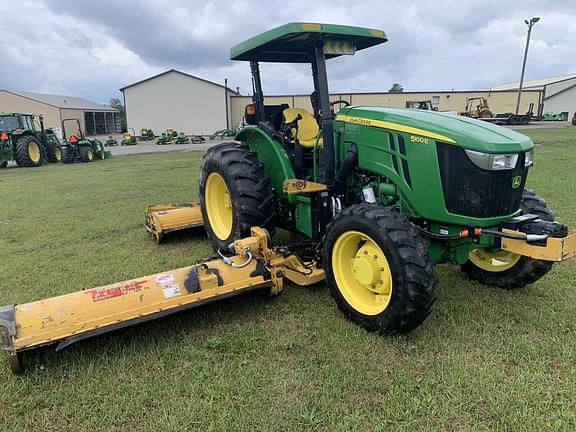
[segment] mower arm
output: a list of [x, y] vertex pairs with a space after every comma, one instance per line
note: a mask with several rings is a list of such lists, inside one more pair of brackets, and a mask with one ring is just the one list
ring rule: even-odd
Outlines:
[[[501, 238], [501, 249], [535, 259], [547, 261], [561, 262], [576, 256], [576, 230], [565, 237], [560, 238], [554, 237], [548, 237], [544, 244], [532, 244], [520, 239]], [[518, 232], [511, 230], [502, 230], [506, 232], [513, 234]]]
[[218, 300], [231, 297], [257, 289], [266, 289], [273, 295], [279, 295], [283, 289], [284, 276], [298, 285], [308, 285], [324, 280], [324, 271], [315, 267], [315, 262], [304, 263], [295, 255], [278, 252], [270, 247], [268, 233], [262, 228], [254, 227], [251, 231], [252, 236], [233, 242], [233, 256], [214, 259], [195, 265], [105, 286], [76, 292], [21, 305], [11, 305], [0, 308], [0, 336], [12, 370], [17, 373], [22, 370], [21, 352], [41, 346], [56, 343], [59, 350], [77, 341], [172, 314]]

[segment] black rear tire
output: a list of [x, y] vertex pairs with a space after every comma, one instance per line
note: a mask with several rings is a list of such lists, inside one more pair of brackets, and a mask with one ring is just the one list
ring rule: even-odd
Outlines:
[[47, 136], [46, 149], [46, 158], [48, 162], [55, 163], [62, 161], [62, 149], [60, 145], [54, 141], [51, 137]]
[[7, 168], [8, 164], [8, 161], [3, 161], [1, 162], [0, 163], [0, 169], [2, 169]]
[[[416, 229], [405, 216], [401, 215], [393, 209], [373, 204], [364, 203], [347, 207], [328, 225], [323, 244], [323, 261], [328, 287], [339, 309], [351, 320], [367, 330], [388, 335], [406, 333], [418, 327], [430, 314], [436, 298], [435, 288], [437, 283], [433, 270], [434, 264], [428, 253], [428, 242], [421, 237]], [[391, 275], [387, 273], [384, 267], [380, 268], [379, 283], [391, 276], [391, 289], [385, 309], [371, 314], [363, 313], [361, 301], [355, 305], [350, 293], [357, 289], [366, 290], [361, 294], [371, 302], [370, 288], [366, 285], [357, 285], [353, 278], [335, 275], [335, 266], [349, 261], [352, 268], [353, 257], [340, 254], [339, 239], [351, 234], [359, 233], [366, 236], [379, 247], [386, 260]], [[362, 259], [361, 248], [367, 243], [357, 242], [357, 252]], [[344, 286], [345, 279], [351, 282]]]
[[[214, 247], [219, 250], [225, 251], [232, 242], [250, 235], [250, 228], [255, 225], [266, 229], [272, 236], [274, 232], [275, 215], [274, 196], [271, 185], [270, 178], [265, 175], [264, 166], [257, 158], [255, 153], [251, 152], [246, 144], [240, 143], [228, 142], [210, 148], [203, 157], [199, 187], [200, 200], [205, 229]], [[207, 205], [211, 200], [223, 197], [206, 196], [206, 185], [208, 176], [213, 173], [219, 174], [223, 179], [229, 192], [232, 209], [232, 220], [230, 233], [227, 238], [219, 238], [212, 227], [207, 210]]]
[[62, 150], [62, 162], [65, 164], [73, 163], [74, 161], [74, 154], [73, 150], [69, 147], [63, 147]]
[[[481, 268], [470, 260], [461, 266], [461, 270], [470, 278], [486, 285], [507, 289], [521, 288], [538, 280], [551, 270], [553, 262], [533, 259], [528, 257], [522, 256], [511, 268], [501, 271], [491, 272]], [[528, 189], [523, 192], [522, 200], [520, 206], [523, 214], [536, 214], [542, 219], [548, 221], [554, 221], [555, 216], [552, 210], [548, 209], [544, 199], [536, 195], [533, 190]]]
[[[32, 167], [42, 166], [42, 147], [39, 141], [33, 136], [28, 135], [23, 137], [19, 138], [16, 144], [16, 153], [15, 157], [17, 164], [21, 166]], [[36, 153], [36, 148], [39, 153], [39, 157], [33, 157], [33, 154]]]

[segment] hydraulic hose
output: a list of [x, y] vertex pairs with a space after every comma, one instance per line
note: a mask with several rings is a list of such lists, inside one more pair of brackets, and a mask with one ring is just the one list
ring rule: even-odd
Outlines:
[[[491, 235], [502, 238], [506, 238], [531, 242], [546, 240], [550, 236], [547, 234], [531, 234], [521, 233], [517, 234], [507, 233], [495, 230], [478, 228], [473, 228], [471, 233], [475, 236], [478, 236], [482, 234]], [[456, 234], [452, 234], [444, 235], [431, 232], [423, 228], [419, 228], [420, 232], [431, 238], [441, 240], [451, 240], [470, 237], [470, 230], [465, 229]]]
[[233, 262], [230, 258], [223, 255], [219, 250], [218, 253], [225, 264], [226, 264], [233, 268], [237, 268], [238, 269], [243, 268], [250, 264], [253, 258], [251, 251], [248, 248], [244, 253], [245, 258], [246, 256], [246, 261], [241, 264], [237, 264]]
[[339, 169], [337, 174], [334, 179], [332, 187], [337, 193], [341, 193], [345, 186], [347, 180], [349, 176], [357, 165], [358, 161], [358, 153], [357, 146], [353, 144], [348, 150], [347, 154]]

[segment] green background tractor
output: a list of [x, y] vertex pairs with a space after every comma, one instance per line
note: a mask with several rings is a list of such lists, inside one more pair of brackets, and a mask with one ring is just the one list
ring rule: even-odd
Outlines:
[[[247, 126], [236, 135], [237, 143], [224, 143], [209, 149], [203, 160], [199, 186], [204, 225], [215, 248], [224, 253], [233, 240], [249, 235], [251, 225], [265, 227], [271, 234], [277, 229], [288, 230], [302, 256], [313, 260], [325, 270], [327, 284], [341, 312], [368, 330], [389, 334], [408, 332], [423, 322], [436, 299], [434, 265], [447, 262], [459, 265], [464, 273], [481, 283], [508, 289], [533, 283], [549, 271], [553, 263], [504, 250], [501, 241], [512, 240], [526, 244], [568, 235], [566, 226], [553, 222], [554, 216], [543, 200], [524, 187], [533, 158], [533, 142], [523, 134], [472, 119], [430, 111], [349, 105], [344, 101], [330, 102], [325, 60], [353, 53], [388, 41], [383, 30], [314, 23], [289, 23], [257, 36], [231, 48], [230, 59], [249, 62], [254, 85], [253, 104], [246, 107]], [[311, 94], [312, 112], [286, 105], [265, 105], [259, 66], [264, 62], [309, 63], [315, 91]], [[337, 104], [341, 109], [333, 114]]]
[[39, 128], [36, 127], [33, 114], [25, 113], [6, 113], [0, 113], [0, 168], [6, 167], [9, 161], [14, 160], [18, 165], [30, 167], [40, 166], [44, 161], [53, 162], [59, 162], [61, 159], [61, 146], [56, 136], [51, 129], [45, 129], [42, 116], [37, 116], [39, 124]]
[[109, 135], [107, 140], [104, 143], [105, 147], [117, 146], [118, 145], [118, 141], [111, 135]]
[[65, 123], [72, 122], [76, 123], [78, 135], [74, 134], [65, 139], [62, 145], [62, 159], [63, 163], [72, 163], [76, 161], [85, 162], [91, 162], [95, 160], [102, 160], [110, 157], [110, 152], [105, 150], [103, 143], [97, 139], [92, 140], [85, 138], [82, 132], [80, 122], [78, 119], [64, 119], [62, 122], [62, 126], [63, 136], [66, 137]]
[[138, 141], [137, 137], [133, 128], [128, 128], [127, 132], [123, 132], [123, 137], [120, 144], [122, 146], [127, 146], [136, 145]]
[[190, 141], [189, 137], [182, 132], [176, 136], [174, 143], [177, 144], [189, 144], [190, 142]]

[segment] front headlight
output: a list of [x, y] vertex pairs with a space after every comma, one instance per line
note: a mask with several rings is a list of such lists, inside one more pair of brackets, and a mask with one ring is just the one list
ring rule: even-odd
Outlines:
[[492, 170], [494, 171], [511, 169], [515, 169], [518, 159], [518, 154], [497, 154], [487, 153], [471, 150], [465, 150], [466, 153], [471, 161], [478, 167], [485, 170]]
[[525, 153], [525, 167], [529, 167], [533, 165], [534, 161], [534, 159], [533, 150], [531, 150]]

